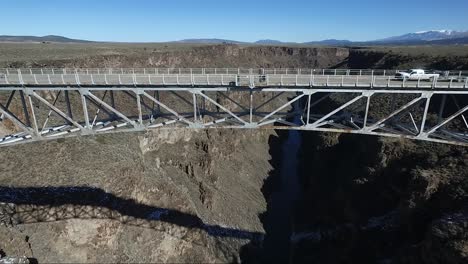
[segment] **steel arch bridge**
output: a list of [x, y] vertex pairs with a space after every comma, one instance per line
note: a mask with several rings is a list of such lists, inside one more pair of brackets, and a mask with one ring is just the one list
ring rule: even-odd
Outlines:
[[0, 146], [77, 135], [101, 134], [116, 131], [137, 131], [165, 127], [212, 128], [289, 129], [333, 132], [396, 137], [468, 146], [468, 123], [464, 114], [468, 109], [468, 72], [458, 71], [447, 71], [440, 78], [429, 81], [421, 80], [403, 80], [394, 77], [395, 70], [340, 70], [318, 69], [233, 69], [227, 68], [179, 69], [0, 69], [0, 132]]

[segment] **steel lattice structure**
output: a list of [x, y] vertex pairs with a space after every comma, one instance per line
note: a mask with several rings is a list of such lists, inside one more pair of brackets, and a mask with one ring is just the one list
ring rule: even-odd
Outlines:
[[113, 69], [0, 69], [0, 110], [2, 127], [12, 133], [0, 139], [1, 145], [71, 136], [107, 133], [114, 131], [136, 131], [164, 127], [215, 128], [262, 128], [319, 131], [398, 137], [468, 146], [468, 123], [464, 114], [468, 109], [468, 79], [465, 72], [450, 72], [443, 77], [429, 81], [420, 80], [410, 81], [393, 78], [394, 71], [372, 70], [312, 70], [254, 69], [165, 69]]

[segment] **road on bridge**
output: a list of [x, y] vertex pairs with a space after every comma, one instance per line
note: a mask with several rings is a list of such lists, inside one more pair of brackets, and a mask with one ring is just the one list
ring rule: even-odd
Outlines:
[[328, 70], [293, 70], [269, 69], [243, 70], [216, 69], [209, 71], [197, 69], [183, 69], [173, 70], [167, 69], [163, 70], [158, 69], [58, 69], [44, 70], [32, 69], [0, 69], [0, 86], [109, 86], [218, 86], [251, 87], [337, 87], [341, 88], [352, 87], [387, 88], [413, 88], [442, 89], [446, 88], [461, 89], [468, 88], [468, 72], [454, 72], [458, 74], [431, 80], [406, 80], [390, 75], [396, 71], [389, 70], [341, 70], [337, 72]]

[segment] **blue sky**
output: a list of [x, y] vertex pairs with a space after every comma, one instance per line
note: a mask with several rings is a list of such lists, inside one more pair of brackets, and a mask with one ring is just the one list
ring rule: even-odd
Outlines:
[[300, 42], [327, 39], [372, 40], [405, 33], [433, 29], [468, 30], [468, 0], [447, 0], [443, 1], [425, 0], [286, 0], [280, 1], [262, 0], [125, 0], [5, 0], [0, 2], [0, 35], [61, 35], [73, 38], [108, 41], [151, 42], [167, 41], [191, 38], [219, 38], [246, 41], [253, 41], [261, 39], [274, 39]]

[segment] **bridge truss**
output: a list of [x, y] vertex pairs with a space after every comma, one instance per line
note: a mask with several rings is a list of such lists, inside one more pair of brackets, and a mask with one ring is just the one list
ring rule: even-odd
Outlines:
[[[309, 75], [282, 76], [256, 75], [244, 75], [246, 83], [242, 83], [239, 76], [211, 75], [211, 83], [196, 84], [191, 83], [195, 78], [206, 80], [210, 77], [199, 75], [184, 79], [185, 74], [175, 75], [176, 83], [157, 83], [158, 75], [148, 75], [141, 79], [151, 80], [147, 83], [138, 82], [136, 75], [121, 76], [114, 80], [109, 76], [105, 76], [102, 83], [97, 83], [100, 77], [83, 74], [79, 77], [95, 83], [76, 82], [66, 83], [68, 77], [61, 74], [46, 77], [46, 83], [41, 83], [33, 76], [21, 76], [14, 71], [15, 76], [8, 75], [9, 83], [0, 84], [0, 117], [3, 133], [0, 144], [5, 145], [77, 135], [90, 135], [121, 131], [140, 131], [158, 128], [212, 128], [287, 129], [347, 133], [406, 138], [468, 146], [468, 123], [464, 113], [468, 110], [468, 91], [464, 80], [438, 88], [434, 82], [421, 84], [414, 82], [404, 88], [394, 80], [379, 83], [378, 78], [362, 76], [361, 83], [350, 83], [353, 78], [337, 77], [337, 82], [330, 81], [330, 77], [313, 76], [315, 83], [300, 83], [302, 79], [311, 79]], [[287, 78], [295, 79], [295, 83], [280, 83]], [[280, 82], [265, 84], [266, 79], [275, 80]], [[121, 82], [129, 78], [134, 82], [130, 83]], [[12, 82], [16, 77], [19, 82]]]

